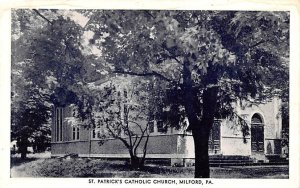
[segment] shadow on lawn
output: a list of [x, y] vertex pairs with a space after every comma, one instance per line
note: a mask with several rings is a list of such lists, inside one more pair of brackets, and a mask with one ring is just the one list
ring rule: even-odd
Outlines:
[[145, 165], [143, 168], [139, 169], [134, 169], [127, 163], [126, 162], [122, 163], [112, 163], [102, 162], [104, 163], [95, 164], [92, 169], [93, 169], [91, 173], [91, 169], [86, 170], [82, 168], [82, 174], [79, 175], [79, 177], [104, 177], [108, 178], [117, 177], [140, 178], [142, 177], [146, 178], [153, 177], [153, 175], [164, 176], [168, 176], [166, 177], [178, 174], [193, 174], [195, 169], [191, 168], [185, 168], [177, 167], [165, 166]]
[[19, 157], [11, 157], [10, 162], [10, 168], [17, 166], [19, 166], [23, 164], [31, 162], [36, 160], [39, 158], [27, 158], [23, 159]]
[[194, 172], [194, 168], [193, 167], [187, 168], [189, 167], [179, 167], [163, 166], [164, 167], [156, 166], [146, 166], [142, 169], [140, 170], [147, 172], [148, 172], [152, 174], [156, 174], [154, 173], [161, 174], [165, 174], [180, 173], [184, 173], [188, 172], [192, 173]]
[[[61, 158], [43, 158], [39, 159], [33, 158], [29, 158], [25, 160], [21, 160], [20, 158], [12, 158], [11, 164], [12, 177], [84, 177], [107, 178], [154, 178], [152, 177], [161, 178], [192, 178], [194, 175], [194, 167], [175, 167], [151, 164], [147, 164], [144, 168], [136, 170], [131, 168], [128, 162], [124, 161], [116, 161], [101, 159], [75, 158], [71, 159]], [[244, 166], [236, 166], [232, 167], [211, 167], [211, 178], [270, 178], [274, 179], [281, 178], [288, 178], [288, 166]]]

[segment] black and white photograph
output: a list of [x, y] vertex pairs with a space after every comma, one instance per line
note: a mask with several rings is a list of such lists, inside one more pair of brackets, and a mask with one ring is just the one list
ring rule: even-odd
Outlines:
[[10, 179], [29, 178], [75, 178], [86, 179], [86, 184], [149, 184], [162, 186], [163, 184], [208, 186], [218, 179], [270, 179], [274, 180], [290, 178], [292, 161], [290, 151], [290, 103], [291, 41], [291, 12], [287, 10], [209, 10], [187, 9], [123, 9], [45, 8], [41, 7], [27, 8], [10, 8], [10, 52], [10, 114], [9, 137]]

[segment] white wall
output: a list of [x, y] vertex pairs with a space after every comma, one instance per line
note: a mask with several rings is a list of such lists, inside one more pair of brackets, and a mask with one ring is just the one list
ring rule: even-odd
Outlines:
[[[254, 114], [257, 113], [262, 116], [264, 123], [264, 135], [265, 143], [264, 141], [265, 154], [267, 150], [267, 146], [268, 142], [265, 140], [274, 139], [280, 139], [282, 126], [281, 122], [282, 122], [280, 111], [281, 104], [281, 100], [279, 98], [275, 98], [272, 100], [264, 103], [256, 104], [249, 105], [249, 103], [235, 103], [237, 113], [241, 116], [247, 121], [249, 128], [251, 128], [251, 119]], [[235, 123], [227, 119], [222, 121], [221, 130], [221, 153], [225, 155], [251, 155], [251, 129], [249, 129], [250, 136], [246, 136], [247, 143], [243, 143], [243, 137], [241, 127]]]

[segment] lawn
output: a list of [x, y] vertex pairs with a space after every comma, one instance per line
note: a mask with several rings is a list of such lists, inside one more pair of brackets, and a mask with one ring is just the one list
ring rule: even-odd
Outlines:
[[[123, 161], [110, 161], [98, 159], [76, 158], [72, 159], [44, 158], [34, 158], [32, 157], [26, 160], [22, 160], [17, 157], [12, 158], [11, 173], [11, 177], [94, 177], [133, 178], [192, 178], [194, 173], [194, 167], [176, 167], [153, 165], [147, 165], [143, 170], [131, 170], [129, 166]], [[211, 177], [214, 178], [283, 178], [288, 178], [288, 166], [256, 166], [240, 167], [236, 166], [234, 167], [211, 167]]]

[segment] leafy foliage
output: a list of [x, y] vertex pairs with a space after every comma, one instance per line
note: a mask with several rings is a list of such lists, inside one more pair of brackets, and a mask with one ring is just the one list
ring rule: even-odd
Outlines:
[[12, 41], [12, 133], [12, 139], [17, 139], [23, 157], [26, 157], [26, 151], [30, 139], [39, 144], [49, 142], [51, 113], [53, 104], [62, 106], [74, 102], [76, 96], [69, 86], [70, 85], [74, 86], [75, 81], [78, 77], [81, 61], [79, 61], [80, 56], [79, 43], [75, 40], [78, 39], [78, 28], [75, 23], [70, 21], [70, 19], [65, 19], [61, 16], [53, 16], [52, 12], [47, 10], [43, 13], [51, 16], [47, 17], [53, 19], [45, 21], [38, 11], [20, 9], [12, 11], [12, 32], [13, 36]]
[[[127, 148], [131, 157], [131, 166], [134, 168], [141, 168], [143, 167], [147, 151], [147, 146], [152, 127], [150, 126], [154, 126], [154, 120], [160, 118], [160, 114], [158, 110], [159, 102], [153, 92], [157, 91], [154, 87], [150, 79], [138, 79], [135, 77], [130, 77], [116, 76], [99, 85], [96, 83], [92, 83], [86, 88], [86, 92], [82, 93], [82, 98], [78, 101], [76, 113], [74, 116], [79, 119], [74, 124], [80, 124], [89, 130], [91, 130], [95, 137], [100, 138], [99, 145], [104, 144], [105, 140], [109, 138], [115, 138], [120, 140]], [[137, 157], [141, 154], [141, 158]]]
[[[285, 12], [245, 12], [193, 11], [154, 11], [144, 10], [140, 11], [110, 10], [95, 12], [88, 15], [90, 19], [86, 28], [95, 32], [90, 44], [99, 47], [105, 60], [112, 65], [111, 72], [157, 78], [168, 82], [164, 89], [170, 90], [176, 101], [168, 98], [166, 104], [171, 104], [172, 115], [178, 116], [184, 106], [184, 112], [188, 118], [190, 128], [193, 132], [196, 148], [196, 177], [207, 177], [209, 172], [203, 165], [208, 163], [206, 144], [207, 136], [215, 117], [235, 116], [234, 107], [237, 101], [244, 101], [251, 102], [251, 98], [258, 101], [267, 100], [276, 95], [284, 96], [288, 88], [289, 28], [289, 14]], [[238, 118], [245, 136], [249, 129], [242, 117]], [[183, 118], [176, 118], [177, 122]], [[200, 159], [204, 161], [198, 163]]]
[[[188, 70], [190, 74], [192, 87], [196, 88], [199, 99], [197, 107], [201, 108], [202, 93], [209, 87], [218, 87], [218, 105], [216, 115], [226, 116], [233, 109], [231, 104], [239, 99], [248, 101], [249, 97], [264, 99], [271, 98], [274, 94], [285, 95], [288, 87], [288, 65], [289, 15], [285, 12], [248, 12], [188, 11], [132, 11], [114, 10], [112, 11], [98, 11], [92, 14], [86, 28], [95, 32], [92, 40], [92, 45], [96, 45], [101, 49], [104, 59], [113, 66], [112, 72], [145, 76], [154, 76], [170, 82], [168, 88], [179, 95], [184, 94], [183, 71], [185, 61], [188, 61]], [[282, 86], [282, 82], [286, 84], [278, 90], [274, 89]], [[197, 115], [201, 118], [201, 109]]]
[[[22, 154], [22, 157], [25, 157], [27, 148], [31, 144], [29, 143], [30, 139], [35, 145], [41, 137], [46, 138], [42, 141], [39, 141], [43, 148], [48, 143], [50, 143], [47, 138], [50, 134], [50, 129], [48, 121], [49, 121], [51, 113], [51, 109], [48, 103], [43, 100], [48, 97], [44, 92], [26, 81], [22, 75], [22, 70], [19, 69], [19, 71], [13, 72], [12, 79], [12, 94], [11, 117], [11, 139], [18, 141], [19, 150]], [[41, 132], [44, 135], [40, 135]]]

